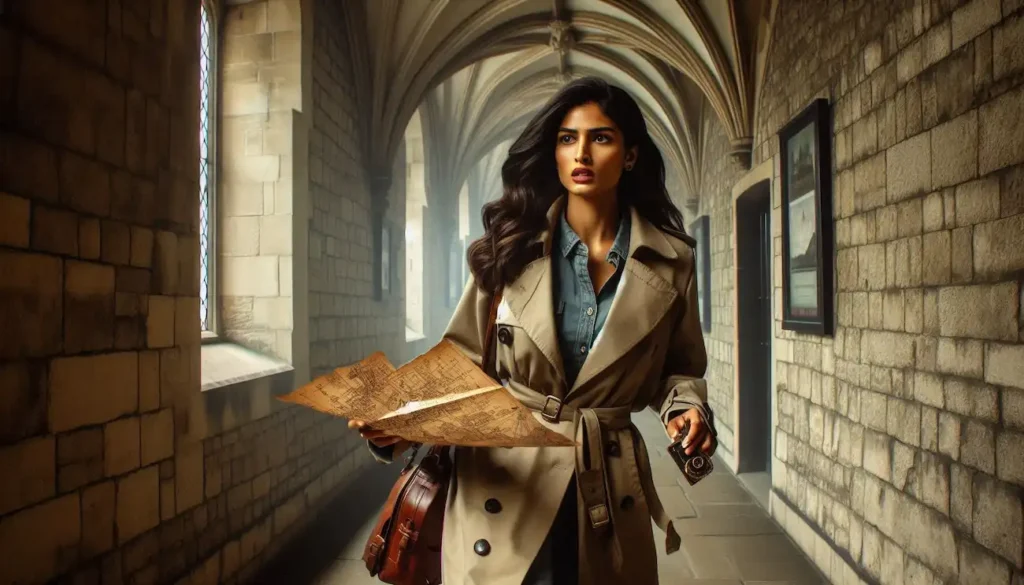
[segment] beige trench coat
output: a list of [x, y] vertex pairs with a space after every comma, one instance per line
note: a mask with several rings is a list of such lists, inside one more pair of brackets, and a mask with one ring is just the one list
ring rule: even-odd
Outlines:
[[[629, 413], [651, 406], [660, 413], [663, 423], [688, 408], [698, 408], [707, 421], [705, 380], [706, 354], [698, 316], [692, 239], [682, 234], [663, 232], [632, 211], [629, 257], [604, 327], [572, 388], [567, 391], [554, 320], [551, 251], [551, 236], [566, 199], [563, 195], [548, 212], [549, 229], [533, 241], [543, 251], [503, 293], [495, 331], [506, 330], [495, 343], [499, 376], [515, 396], [533, 409], [538, 421], [578, 441], [578, 448], [455, 448], [455, 471], [448, 498], [443, 536], [443, 584], [448, 585], [520, 585], [549, 531], [573, 472], [577, 474], [580, 585], [657, 585], [656, 551], [651, 517], [664, 532], [667, 552], [678, 549], [679, 539], [655, 493], [643, 439], [630, 422]], [[470, 281], [445, 334], [479, 365], [491, 297]], [[485, 503], [492, 498], [500, 502], [500, 512], [486, 512]], [[473, 549], [479, 540], [486, 540], [490, 551], [482, 556]]]

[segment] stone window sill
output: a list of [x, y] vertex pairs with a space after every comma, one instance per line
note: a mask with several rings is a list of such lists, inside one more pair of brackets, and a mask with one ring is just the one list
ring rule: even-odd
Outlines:
[[219, 342], [217, 343], [204, 343], [201, 348], [201, 390], [204, 392], [215, 389], [239, 385], [249, 381], [293, 370], [292, 366], [283, 361], [254, 351], [231, 342]]
[[405, 339], [407, 343], [411, 343], [419, 341], [425, 339], [424, 335], [406, 326], [405, 331]]

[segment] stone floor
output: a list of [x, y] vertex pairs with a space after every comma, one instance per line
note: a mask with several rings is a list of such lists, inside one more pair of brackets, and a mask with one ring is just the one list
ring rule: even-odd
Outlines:
[[[694, 486], [688, 485], [664, 450], [669, 441], [652, 411], [634, 415], [634, 420], [646, 440], [651, 457], [656, 487], [682, 538], [682, 550], [669, 556], [660, 551], [659, 570], [662, 585], [816, 585], [828, 582], [780, 528], [745, 486], [764, 485], [764, 476], [748, 478], [741, 482], [718, 460], [713, 474]], [[285, 583], [301, 585], [371, 585], [380, 582], [368, 576], [361, 560], [363, 547], [399, 466], [382, 466], [367, 472], [365, 478], [323, 515], [309, 537], [267, 570], [259, 581], [268, 585]]]

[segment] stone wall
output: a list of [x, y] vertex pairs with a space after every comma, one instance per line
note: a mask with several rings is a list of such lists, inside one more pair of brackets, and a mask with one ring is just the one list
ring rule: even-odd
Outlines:
[[704, 135], [704, 149], [698, 213], [695, 217], [709, 215], [711, 294], [711, 331], [704, 334], [709, 366], [705, 375], [708, 385], [709, 402], [715, 412], [721, 448], [730, 453], [734, 451], [735, 424], [734, 379], [735, 330], [733, 308], [733, 298], [735, 282], [735, 264], [732, 246], [733, 230], [732, 186], [745, 170], [735, 158], [729, 155], [730, 147], [724, 128], [709, 105], [702, 114], [702, 131]]
[[[200, 393], [198, 218], [198, 0], [102, 0], [82, 1], [36, 0], [0, 3], [0, 274], [0, 389], [0, 548], [9, 562], [0, 563], [0, 583], [236, 583], [248, 579], [370, 459], [364, 443], [339, 420], [277, 403], [258, 421], [223, 414], [245, 389], [227, 387]], [[200, 401], [224, 432], [203, 437], [191, 406]], [[356, 142], [351, 126], [336, 128], [332, 137], [347, 144]], [[323, 109], [341, 108], [342, 94], [333, 94], [320, 102]], [[300, 1], [281, 4], [298, 11]]]
[[834, 109], [833, 175], [836, 246], [836, 334], [829, 339], [781, 330], [779, 247], [775, 271], [777, 415], [773, 469], [773, 513], [825, 573], [838, 583], [1021, 583], [1024, 558], [1021, 488], [1024, 484], [1024, 347], [1021, 343], [1021, 271], [1024, 267], [1024, 165], [1024, 11], [1019, 0], [780, 2], [756, 123], [754, 164], [774, 159], [773, 207], [779, 208], [778, 130], [817, 96], [829, 97]]
[[341, 3], [318, 0], [314, 34], [313, 67], [313, 121], [310, 137], [310, 191], [312, 202], [312, 215], [309, 226], [310, 365], [314, 376], [355, 361], [379, 350], [390, 356], [399, 356], [404, 349], [405, 336], [404, 301], [397, 277], [402, 273], [405, 211], [404, 188], [405, 167], [403, 155], [398, 156], [393, 170], [387, 215], [392, 227], [391, 293], [380, 301], [374, 299], [374, 265], [371, 227], [370, 176], [364, 140], [358, 136], [357, 110]]

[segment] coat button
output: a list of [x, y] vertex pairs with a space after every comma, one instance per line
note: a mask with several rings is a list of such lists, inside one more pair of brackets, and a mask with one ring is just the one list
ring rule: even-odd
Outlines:
[[505, 345], [511, 345], [513, 337], [511, 331], [508, 327], [499, 327], [497, 336], [498, 336], [498, 341]]
[[606, 451], [609, 456], [616, 456], [616, 457], [620, 455], [620, 450], [619, 445], [616, 441], [612, 440], [607, 443], [606, 447]]
[[634, 500], [632, 496], [627, 495], [622, 499], [621, 504], [621, 509], [628, 510], [632, 508], [634, 504]]
[[491, 499], [486, 500], [484, 507], [487, 512], [494, 514], [501, 512], [502, 508], [500, 501], [494, 498], [489, 498]]
[[476, 541], [474, 545], [474, 552], [480, 556], [487, 556], [490, 552], [491, 548], [489, 542], [485, 539], [481, 539]]

